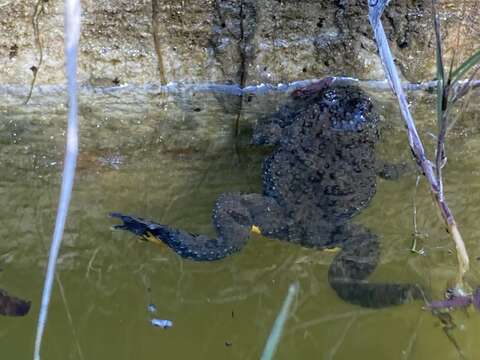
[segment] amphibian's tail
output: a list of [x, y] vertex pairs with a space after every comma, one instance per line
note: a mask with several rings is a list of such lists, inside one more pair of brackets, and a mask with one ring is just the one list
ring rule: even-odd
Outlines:
[[22, 316], [26, 315], [29, 311], [31, 305], [31, 301], [24, 300], [8, 294], [4, 289], [0, 289], [0, 314], [10, 316]]
[[220, 235], [216, 238], [211, 238], [207, 236], [203, 235], [194, 234], [146, 219], [113, 212], [109, 216], [122, 220], [123, 224], [114, 225], [113, 228], [125, 230], [129, 231], [143, 238], [144, 240], [155, 243], [163, 243], [169, 247], [182, 257], [196, 261], [209, 261], [218, 260], [240, 250], [243, 246], [249, 234], [247, 229], [246, 234], [235, 232], [232, 228], [232, 237], [228, 236], [224, 237]]

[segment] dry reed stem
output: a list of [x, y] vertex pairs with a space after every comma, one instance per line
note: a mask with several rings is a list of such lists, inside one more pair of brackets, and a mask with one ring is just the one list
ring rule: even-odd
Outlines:
[[427, 157], [415, 126], [414, 120], [410, 112], [407, 100], [400, 81], [387, 40], [381, 20], [381, 16], [385, 7], [387, 6], [388, 0], [369, 0], [369, 18], [387, 79], [393, 92], [398, 99], [401, 112], [407, 127], [409, 144], [417, 162], [428, 182], [436, 204], [445, 223], [447, 230], [451, 235], [456, 247], [458, 264], [458, 270], [456, 280], [456, 287], [463, 288], [463, 279], [465, 274], [469, 269], [469, 259], [464, 242], [454, 218], [453, 214], [445, 200], [443, 192], [442, 179], [437, 176], [442, 173], [438, 171]]

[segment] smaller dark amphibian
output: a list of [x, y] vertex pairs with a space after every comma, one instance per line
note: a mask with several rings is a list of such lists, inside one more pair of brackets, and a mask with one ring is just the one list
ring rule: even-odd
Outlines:
[[21, 299], [10, 294], [6, 291], [0, 288], [0, 314], [8, 316], [22, 316], [26, 315], [29, 311], [31, 303], [27, 300]]
[[369, 99], [359, 88], [348, 86], [331, 86], [327, 83], [294, 94], [294, 99], [271, 117], [257, 125], [252, 139], [255, 145], [270, 145], [274, 150], [263, 162], [263, 194], [226, 193], [220, 196], [213, 209], [213, 221], [217, 234], [216, 238], [193, 234], [149, 220], [117, 213], [110, 214], [124, 222], [114, 228], [128, 230], [146, 239], [166, 244], [182, 257], [197, 261], [211, 261], [221, 259], [243, 249], [253, 229], [260, 232], [265, 236], [284, 240], [314, 249], [324, 249], [338, 247], [342, 249], [329, 268], [328, 281], [341, 299], [367, 307], [381, 307], [399, 304], [421, 296], [419, 289], [413, 284], [371, 283], [367, 279], [376, 267], [380, 256], [378, 237], [362, 226], [351, 222], [352, 217], [368, 205], [375, 193], [377, 176], [387, 168], [376, 159], [375, 146], [378, 140], [378, 118]]

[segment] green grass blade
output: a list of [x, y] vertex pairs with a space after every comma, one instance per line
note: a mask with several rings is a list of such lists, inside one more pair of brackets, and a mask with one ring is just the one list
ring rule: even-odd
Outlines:
[[437, 86], [437, 120], [438, 128], [441, 129], [442, 127], [443, 116], [442, 115], [444, 106], [445, 82], [445, 72], [443, 63], [442, 44], [440, 25], [435, 5], [435, 0], [432, 0], [433, 14], [433, 18], [435, 34], [436, 46], [436, 64]]
[[480, 63], [480, 49], [479, 49], [456, 69], [453, 71], [452, 76], [452, 84], [453, 84], [462, 78], [471, 68]]

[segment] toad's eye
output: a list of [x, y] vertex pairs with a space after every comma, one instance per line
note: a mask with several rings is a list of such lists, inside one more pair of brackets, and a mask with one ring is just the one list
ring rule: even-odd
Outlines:
[[372, 105], [371, 104], [368, 100], [359, 98], [361, 99], [356, 98], [358, 99], [353, 99], [348, 101], [346, 105], [346, 109], [349, 109], [346, 111], [353, 113], [365, 113], [371, 110]]

